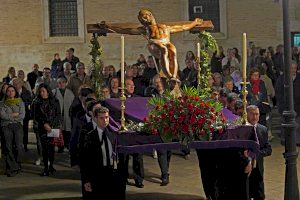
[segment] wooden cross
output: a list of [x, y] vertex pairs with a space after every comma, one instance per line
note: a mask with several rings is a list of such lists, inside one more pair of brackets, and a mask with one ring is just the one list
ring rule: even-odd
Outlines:
[[[110, 25], [115, 26], [127, 28], [137, 28], [143, 26], [139, 23], [111, 23], [105, 24], [108, 26], [106, 27], [101, 27], [98, 23], [96, 24], [87, 24], [87, 32], [90, 33], [97, 33], [101, 36], [106, 36], [108, 32], [109, 33], [113, 33], [113, 31], [109, 30], [109, 27]], [[212, 21], [208, 20], [206, 21], [202, 21], [204, 22], [200, 25], [195, 27], [190, 30], [192, 33], [196, 33], [200, 31], [207, 30], [212, 30], [214, 27]], [[178, 21], [176, 22], [161, 22], [161, 24], [172, 25], [176, 25], [180, 24], [182, 25], [191, 23], [191, 21]]]

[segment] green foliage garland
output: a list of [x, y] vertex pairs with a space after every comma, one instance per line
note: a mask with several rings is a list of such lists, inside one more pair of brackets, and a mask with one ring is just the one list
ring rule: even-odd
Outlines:
[[211, 33], [204, 31], [203, 31], [199, 33], [198, 38], [201, 46], [200, 57], [201, 57], [200, 61], [201, 67], [200, 76], [200, 80], [198, 91], [199, 89], [200, 96], [209, 96], [211, 92], [211, 88], [209, 87], [209, 83], [208, 83], [211, 76], [211, 72], [209, 64], [210, 58], [210, 54], [216, 51], [218, 51], [218, 47], [216, 39], [211, 35]]
[[95, 33], [90, 41], [90, 46], [91, 50], [89, 53], [89, 55], [91, 55], [90, 69], [91, 75], [91, 86], [94, 90], [96, 93], [97, 97], [100, 97], [101, 87], [103, 86], [104, 82], [102, 74], [103, 64], [101, 58], [101, 56], [103, 52], [102, 48], [99, 42], [98, 41], [98, 35], [96, 34]]

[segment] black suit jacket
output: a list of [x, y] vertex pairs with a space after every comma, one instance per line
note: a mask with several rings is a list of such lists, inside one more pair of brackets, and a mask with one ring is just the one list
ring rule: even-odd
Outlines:
[[[82, 146], [82, 160], [80, 168], [83, 181], [88, 182], [95, 183], [99, 181], [99, 178], [104, 171], [103, 169], [105, 168], [102, 161], [103, 159], [101, 144], [102, 144], [99, 138], [97, 129], [94, 129], [91, 131], [84, 137], [85, 139]], [[113, 151], [114, 151], [115, 145], [115, 135], [106, 128], [105, 127], [103, 134], [106, 134], [109, 141], [111, 142]]]
[[82, 130], [88, 123], [84, 114], [83, 116], [77, 119], [76, 117], [74, 120], [74, 124], [71, 131], [70, 146], [70, 154], [71, 166], [79, 165], [79, 153], [80, 135]]
[[260, 152], [257, 157], [257, 168], [262, 176], [263, 176], [264, 167], [263, 164], [263, 158], [267, 156], [270, 156], [272, 152], [272, 149], [270, 144], [268, 141], [268, 131], [267, 127], [264, 126], [260, 124], [257, 124], [256, 131], [260, 146]]
[[21, 98], [25, 105], [25, 119], [23, 120], [29, 120], [31, 116], [30, 110], [30, 106], [32, 102], [33, 98], [32, 100], [32, 96], [30, 92], [31, 91], [29, 91], [24, 87], [22, 87], [22, 91], [20, 95]]
[[32, 71], [33, 72], [28, 73], [27, 76], [27, 80], [29, 83], [31, 87], [31, 89], [34, 89], [37, 78], [41, 77], [43, 74], [43, 72], [42, 71], [38, 71], [38, 74], [37, 74]]

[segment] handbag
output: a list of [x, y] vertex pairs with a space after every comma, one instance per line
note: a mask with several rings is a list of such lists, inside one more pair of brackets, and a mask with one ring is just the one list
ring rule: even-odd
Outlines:
[[51, 144], [58, 147], [63, 147], [64, 145], [64, 140], [63, 136], [62, 131], [63, 130], [59, 129], [59, 137], [52, 137], [54, 138], [50, 141], [50, 145]]

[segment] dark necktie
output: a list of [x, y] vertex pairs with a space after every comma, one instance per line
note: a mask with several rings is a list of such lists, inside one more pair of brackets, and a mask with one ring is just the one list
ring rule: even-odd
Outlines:
[[105, 147], [106, 160], [107, 166], [108, 166], [112, 165], [110, 163], [110, 157], [109, 150], [108, 139], [106, 134], [104, 130], [102, 134], [103, 134], [102, 138], [103, 136], [103, 139]]

